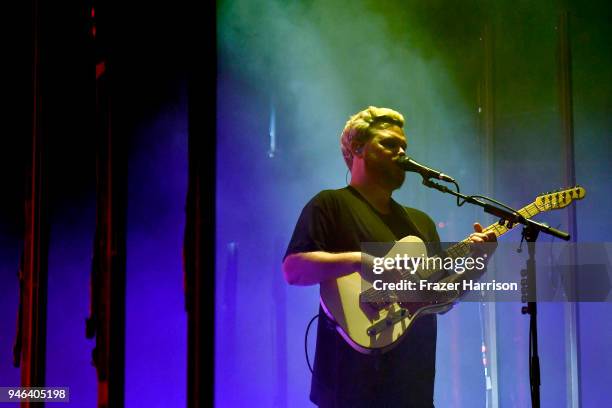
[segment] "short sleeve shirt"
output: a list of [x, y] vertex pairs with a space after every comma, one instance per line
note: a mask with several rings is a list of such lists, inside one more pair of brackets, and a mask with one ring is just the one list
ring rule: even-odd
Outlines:
[[[320, 321], [318, 325], [314, 369], [310, 397], [313, 402], [322, 407], [382, 407], [432, 407], [435, 367], [436, 323], [435, 315], [428, 315], [418, 318], [411, 329], [396, 347], [380, 356], [366, 355], [352, 349], [336, 330], [334, 325], [319, 306]], [[416, 235], [427, 243], [439, 243], [439, 238], [433, 221], [424, 212], [403, 206], [392, 200], [390, 214], [381, 214], [352, 186], [336, 190], [324, 190], [311, 199], [301, 213], [284, 257], [294, 253], [318, 251], [335, 252], [360, 251], [362, 242], [392, 242], [408, 235]]]

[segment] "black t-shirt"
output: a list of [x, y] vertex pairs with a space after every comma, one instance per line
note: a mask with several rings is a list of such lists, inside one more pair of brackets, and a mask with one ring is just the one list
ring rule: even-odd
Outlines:
[[[396, 347], [381, 355], [375, 356], [362, 354], [352, 349], [339, 334], [320, 306], [320, 318], [317, 331], [316, 351], [310, 397], [313, 402], [322, 407], [433, 407], [433, 398], [435, 367], [436, 315], [428, 315], [418, 318], [411, 329]], [[427, 243], [440, 242], [433, 220], [422, 211], [402, 206], [392, 199], [390, 215], [381, 214], [352, 186], [336, 190], [325, 190], [316, 195], [303, 209], [285, 255], [301, 252], [321, 251], [334, 252], [360, 251], [362, 242], [393, 242], [407, 235], [416, 235]]]

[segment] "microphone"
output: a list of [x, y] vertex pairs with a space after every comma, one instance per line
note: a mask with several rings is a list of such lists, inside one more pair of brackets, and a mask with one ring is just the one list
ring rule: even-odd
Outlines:
[[401, 156], [396, 162], [402, 169], [406, 171], [419, 173], [422, 177], [427, 179], [434, 178], [442, 180], [448, 182], [456, 182], [452, 177], [423, 165], [415, 161], [411, 158], [406, 156]]

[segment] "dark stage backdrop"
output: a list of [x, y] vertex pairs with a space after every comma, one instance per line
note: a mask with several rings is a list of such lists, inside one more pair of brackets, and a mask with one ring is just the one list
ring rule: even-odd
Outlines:
[[[174, 98], [163, 102], [158, 109], [140, 118], [134, 126], [129, 158], [127, 246], [126, 345], [126, 406], [142, 406], [161, 407], [186, 405], [187, 347], [186, 319], [183, 294], [182, 249], [185, 218], [184, 205], [187, 183], [187, 124], [185, 91], [183, 86]], [[51, 229], [49, 255], [47, 362], [46, 378], [48, 386], [70, 386], [71, 404], [75, 406], [95, 406], [97, 389], [95, 368], [91, 365], [91, 352], [95, 342], [85, 338], [85, 320], [89, 315], [89, 291], [95, 217], [95, 163], [91, 148], [75, 155], [74, 146], [87, 146], [86, 135], [80, 134], [74, 137], [60, 136], [53, 141], [66, 146], [50, 156], [55, 164], [52, 173], [54, 190], [50, 222]], [[21, 232], [14, 223], [21, 215], [22, 208], [15, 205], [14, 219], [3, 218], [0, 253], [0, 293], [0, 384], [6, 387], [19, 385], [19, 370], [12, 367], [12, 349], [15, 333], [18, 298], [17, 272], [19, 263]], [[80, 158], [78, 154], [86, 154], [87, 159]]]
[[[40, 45], [43, 123], [47, 145], [50, 218], [46, 382], [50, 386], [69, 386], [71, 395], [70, 407], [95, 407], [97, 398], [96, 371], [92, 364], [94, 341], [85, 338], [85, 320], [89, 315], [91, 265], [94, 245], [96, 169], [93, 124], [95, 80], [94, 56], [105, 60], [107, 68], [112, 67], [113, 107], [113, 130], [120, 134], [128, 153], [127, 212], [125, 407], [179, 407], [187, 404], [187, 323], [184, 301], [182, 253], [187, 185], [187, 89], [184, 59], [187, 44], [182, 32], [186, 22], [181, 4], [98, 4], [98, 14], [103, 6], [115, 9], [111, 26], [97, 22], [97, 34], [113, 32], [112, 57], [91, 36], [93, 2], [67, 2], [41, 6], [40, 18], [44, 29]], [[10, 103], [3, 122], [0, 152], [0, 181], [2, 194], [0, 222], [0, 386], [19, 386], [20, 370], [12, 367], [12, 346], [15, 338], [18, 298], [17, 272], [22, 249], [25, 177], [25, 165], [32, 128], [33, 25], [31, 3], [26, 2], [7, 15], [22, 24], [10, 35], [21, 42], [10, 41], [6, 48], [8, 73], [2, 83], [13, 85], [5, 96]]]

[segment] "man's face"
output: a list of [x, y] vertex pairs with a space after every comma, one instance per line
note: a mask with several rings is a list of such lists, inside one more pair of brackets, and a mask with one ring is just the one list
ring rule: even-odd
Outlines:
[[395, 162], [402, 156], [404, 156], [407, 145], [406, 138], [401, 127], [393, 124], [385, 123], [381, 123], [372, 129], [372, 137], [365, 145], [365, 164], [366, 172], [375, 180], [392, 190], [399, 188], [403, 184], [405, 177], [405, 171], [398, 166]]

